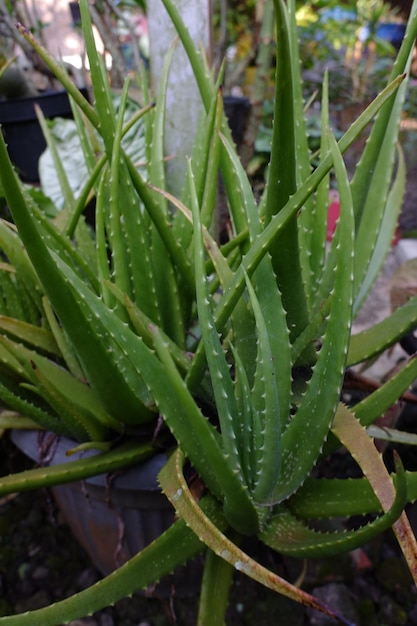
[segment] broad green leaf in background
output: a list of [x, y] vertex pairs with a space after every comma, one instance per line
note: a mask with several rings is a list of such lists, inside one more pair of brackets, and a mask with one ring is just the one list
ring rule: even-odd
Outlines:
[[[75, 121], [61, 118], [56, 118], [49, 122], [50, 131], [75, 198], [80, 194], [89, 177], [89, 173], [86, 163], [77, 126]], [[41, 156], [39, 164], [39, 173], [42, 190], [58, 209], [64, 208], [61, 188], [57, 176], [56, 170], [50, 149], [46, 149]], [[146, 159], [143, 121], [138, 121], [126, 134], [122, 141], [122, 147], [144, 174], [146, 170]], [[137, 102], [129, 98], [126, 107], [124, 122], [127, 123], [141, 108]], [[120, 103], [120, 94], [113, 94], [113, 104], [116, 114]], [[99, 135], [96, 136], [102, 147]]]

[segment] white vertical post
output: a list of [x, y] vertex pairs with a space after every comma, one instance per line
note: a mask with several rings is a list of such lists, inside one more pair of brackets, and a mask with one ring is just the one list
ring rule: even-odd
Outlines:
[[[167, 113], [165, 129], [165, 155], [173, 157], [167, 161], [168, 182], [171, 190], [175, 193], [180, 193], [185, 180], [185, 156], [190, 156], [195, 139], [199, 119], [202, 109], [202, 104], [199, 92], [189, 63], [182, 45], [178, 44], [171, 68], [167, 94]], [[169, 47], [177, 35], [161, 0], [151, 0], [147, 5], [151, 67], [151, 78], [154, 89], [156, 90], [164, 59]], [[208, 51], [210, 43], [210, 0], [175, 0], [178, 9], [197, 46], [203, 46]]]

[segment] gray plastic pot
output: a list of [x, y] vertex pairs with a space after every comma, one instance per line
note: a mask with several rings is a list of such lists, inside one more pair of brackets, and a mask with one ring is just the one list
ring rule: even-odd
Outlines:
[[[102, 475], [52, 488], [52, 492], [66, 522], [99, 571], [104, 575], [108, 575], [154, 540], [173, 523], [175, 513], [169, 502], [162, 493], [156, 477], [166, 461], [166, 455], [159, 452], [148, 460], [113, 477]], [[39, 465], [55, 465], [70, 462], [66, 450], [76, 447], [77, 443], [64, 437], [58, 437], [54, 434], [35, 431], [14, 430], [11, 437], [14, 444], [27, 456]], [[192, 564], [177, 570], [174, 575], [164, 578], [155, 589], [157, 596], [170, 594], [174, 585], [176, 595], [184, 595], [197, 592], [201, 571], [198, 557]], [[70, 456], [71, 460], [94, 455], [95, 451], [84, 451]]]

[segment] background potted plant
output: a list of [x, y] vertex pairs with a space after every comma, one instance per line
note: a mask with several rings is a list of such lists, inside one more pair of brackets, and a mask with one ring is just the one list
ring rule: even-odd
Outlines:
[[[45, 6], [39, 6], [34, 2], [28, 3], [19, 1], [12, 3], [0, 1], [0, 35], [2, 51], [0, 58], [0, 66], [8, 64], [0, 81], [0, 119], [11, 159], [17, 168], [22, 179], [31, 183], [39, 183], [38, 161], [46, 146], [35, 111], [35, 103], [39, 105], [47, 119], [64, 118], [72, 118], [71, 106], [66, 92], [45, 63], [35, 52], [16, 27], [15, 23], [21, 23], [47, 48], [52, 24], [47, 22], [48, 18], [45, 14]], [[142, 63], [138, 46], [130, 46], [130, 62], [123, 57], [122, 25], [132, 39], [134, 28], [130, 23], [137, 19], [144, 7], [143, 3], [120, 3], [116, 6], [110, 2], [95, 2], [90, 8], [96, 31], [101, 39], [106, 55], [111, 55], [111, 63], [108, 68], [113, 87], [121, 88], [128, 65], [138, 70]], [[80, 44], [79, 57], [77, 61], [67, 56], [66, 68], [77, 85], [87, 96], [87, 88], [82, 45]], [[73, 35], [76, 35], [77, 24], [73, 23]], [[68, 19], [70, 16], [70, 7], [68, 7]], [[32, 145], [28, 151], [25, 145]], [[14, 58], [12, 65], [7, 62]], [[56, 15], [59, 19], [59, 8]]]
[[[65, 90], [55, 81], [54, 76], [45, 63], [35, 54], [33, 49], [15, 27], [16, 22], [21, 22], [41, 41], [45, 43], [44, 25], [35, 3], [30, 7], [25, 3], [17, 2], [12, 4], [0, 1], [0, 34], [2, 46], [0, 65], [3, 69], [0, 81], [0, 119], [12, 161], [16, 165], [23, 180], [38, 183], [38, 160], [46, 145], [36, 116], [34, 104], [38, 102], [47, 118], [72, 116], [69, 100]], [[71, 73], [78, 86], [82, 86], [81, 77], [74, 66]], [[26, 149], [28, 145], [32, 146], [30, 150]]]
[[[58, 163], [67, 209], [54, 221], [48, 220], [14, 175], [4, 143], [0, 143], [0, 178], [15, 225], [0, 225], [6, 263], [2, 277], [9, 314], [2, 321], [0, 398], [19, 415], [6, 415], [2, 426], [28, 426], [23, 416], [56, 433], [70, 433], [82, 443], [77, 447], [102, 449], [95, 457], [33, 470], [0, 479], [0, 494], [53, 485], [128, 466], [153, 453], [156, 441], [172, 447], [171, 457], [160, 473], [161, 486], [180, 518], [161, 536], [106, 579], [74, 597], [31, 613], [0, 618], [0, 624], [58, 624], [90, 613], [152, 583], [201, 550], [206, 550], [198, 623], [223, 624], [234, 569], [295, 600], [311, 605], [348, 624], [346, 619], [256, 562], [246, 551], [245, 537], [257, 537], [273, 550], [305, 558], [353, 549], [389, 526], [394, 529], [415, 580], [417, 547], [403, 510], [406, 501], [416, 499], [416, 474], [404, 472], [397, 458], [395, 477], [389, 475], [366, 430], [409, 386], [416, 376], [416, 359], [353, 409], [339, 402], [346, 368], [378, 354], [417, 324], [415, 300], [410, 300], [386, 321], [356, 336], [351, 334], [351, 324], [378, 273], [394, 231], [404, 184], [402, 154], [395, 169], [396, 141], [404, 94], [404, 74], [417, 32], [416, 3], [390, 83], [336, 144], [328, 128], [326, 84], [324, 89], [321, 156], [317, 169], [311, 167], [304, 125], [293, 2], [275, 2], [278, 37], [274, 135], [267, 189], [259, 207], [227, 132], [221, 99], [171, 0], [163, 0], [192, 63], [208, 116], [188, 168], [188, 187], [180, 200], [165, 188], [159, 129], [163, 119], [163, 90], [155, 108], [141, 112], [155, 141], [147, 143], [147, 183], [121, 146], [127, 85], [116, 117], [107, 82], [93, 42], [87, 2], [80, 2], [96, 105], [92, 108], [43, 50], [32, 43], [61, 80], [89, 123], [102, 135], [103, 153], [94, 160], [85, 124], [80, 124], [80, 137], [91, 174], [78, 200], [73, 199]], [[365, 476], [351, 481], [315, 477], [313, 469], [342, 445], [358, 463]], [[230, 241], [221, 248], [211, 235], [219, 164], [226, 185], [232, 229]], [[353, 179], [349, 182], [341, 155], [378, 112], [377, 118]], [[377, 514], [362, 528], [321, 533], [308, 524], [311, 519], [343, 517], [358, 514]], [[327, 253], [326, 240], [329, 175], [334, 167], [342, 215]], [[97, 198], [95, 234], [87, 231], [81, 213], [92, 190]], [[189, 460], [195, 481], [184, 479], [184, 459]]]

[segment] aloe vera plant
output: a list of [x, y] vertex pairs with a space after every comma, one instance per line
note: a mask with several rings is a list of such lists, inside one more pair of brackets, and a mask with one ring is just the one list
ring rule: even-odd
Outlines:
[[[95, 611], [157, 581], [200, 551], [207, 553], [200, 598], [199, 625], [224, 623], [229, 588], [234, 568], [294, 600], [315, 607], [347, 625], [345, 618], [259, 564], [239, 546], [245, 536], [256, 536], [273, 550], [301, 558], [334, 554], [356, 548], [392, 526], [416, 582], [417, 545], [403, 510], [406, 502], [417, 498], [417, 475], [405, 472], [397, 458], [395, 475], [389, 475], [366, 429], [407, 390], [417, 374], [417, 361], [413, 358], [397, 375], [352, 409], [339, 402], [346, 368], [379, 354], [417, 324], [416, 299], [412, 299], [385, 321], [367, 331], [352, 336], [352, 323], [379, 272], [392, 238], [404, 188], [404, 162], [396, 146], [410, 52], [417, 34], [417, 2], [413, 6], [405, 38], [393, 70], [391, 82], [337, 143], [330, 132], [325, 83], [322, 104], [322, 142], [319, 166], [312, 169], [305, 133], [298, 59], [294, 1], [274, 0], [278, 38], [274, 134], [268, 184], [258, 205], [227, 130], [219, 90], [207, 72], [205, 62], [192, 43], [172, 0], [163, 1], [191, 61], [207, 114], [194, 153], [187, 162], [187, 185], [181, 198], [174, 197], [165, 183], [163, 143], [164, 80], [154, 106], [145, 106], [136, 118], [124, 124], [128, 82], [115, 112], [103, 65], [94, 46], [87, 0], [80, 3], [96, 107], [92, 108], [58, 67], [22, 27], [22, 31], [72, 96], [89, 178], [79, 197], [74, 198], [57, 155], [56, 164], [66, 206], [54, 221], [47, 218], [13, 172], [4, 142], [0, 140], [0, 179], [14, 223], [0, 223], [0, 242], [5, 260], [1, 267], [0, 399], [11, 410], [0, 417], [0, 427], [43, 427], [76, 438], [82, 446], [98, 448], [98, 456], [52, 468], [35, 469], [0, 479], [0, 495], [69, 481], [126, 467], [152, 454], [155, 430], [162, 441], [169, 430], [177, 443], [160, 477], [161, 487], [177, 511], [178, 519], [162, 536], [110, 576], [73, 597], [37, 611], [0, 618], [0, 624], [35, 625], [62, 624]], [[358, 463], [365, 476], [354, 480], [327, 480], [314, 477], [313, 468], [342, 445]], [[212, 235], [219, 167], [229, 201], [232, 235], [221, 248]], [[137, 119], [143, 119], [147, 148], [145, 173], [126, 155], [121, 138]], [[320, 533], [309, 524], [310, 520], [373, 513], [375, 518], [360, 529]], [[350, 182], [341, 155], [376, 116], [369, 140]], [[330, 175], [335, 175], [342, 213], [330, 247], [326, 250], [326, 226]], [[184, 461], [191, 462], [204, 484], [204, 495], [196, 501], [183, 475]], [[96, 196], [95, 233], [86, 227], [82, 214], [89, 196]]]

